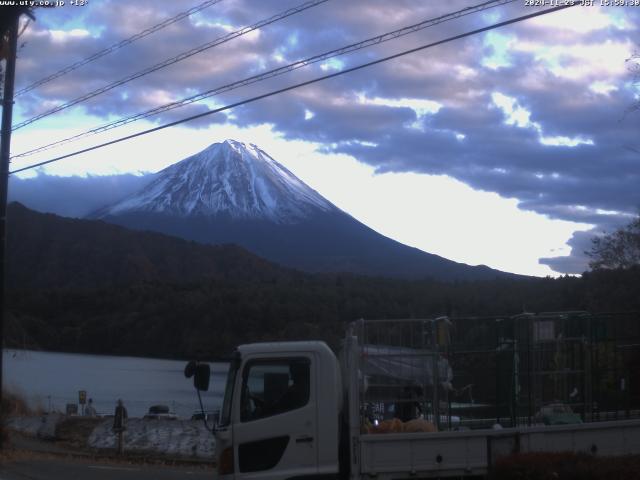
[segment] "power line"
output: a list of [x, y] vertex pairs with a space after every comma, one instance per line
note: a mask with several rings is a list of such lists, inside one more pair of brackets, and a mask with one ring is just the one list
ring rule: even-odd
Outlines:
[[278, 76], [303, 67], [349, 53], [404, 36], [429, 27], [491, 8], [513, 2], [517, 0], [491, 0], [481, 4], [465, 8], [461, 10], [430, 19], [355, 43], [294, 62], [285, 66], [281, 67], [228, 84], [196, 94], [178, 101], [168, 103], [155, 108], [113, 121], [64, 139], [59, 140], [13, 156], [12, 158], [20, 158], [44, 151], [60, 145], [119, 127], [161, 113], [194, 103], [209, 97]]
[[576, 4], [569, 4], [548, 9], [508, 20], [443, 39], [435, 42], [417, 47], [337, 72], [329, 74], [253, 97], [209, 111], [194, 115], [156, 127], [129, 135], [48, 160], [14, 170], [8, 173], [13, 174], [55, 162], [74, 156], [128, 140], [217, 113], [224, 111], [296, 89], [350, 73], [423, 50], [498, 28], [575, 6]]
[[223, 44], [260, 28], [319, 5], [330, 0], [309, 0], [309, 1], [284, 11], [267, 19], [258, 22], [252, 25], [235, 31], [192, 49], [170, 58], [138, 72], [134, 73], [63, 104], [49, 110], [17, 124], [13, 126], [13, 131], [30, 124], [38, 120], [56, 113], [83, 102], [131, 81], [149, 74], [158, 70], [176, 63], [214, 47]]
[[95, 53], [84, 59], [72, 64], [17, 91], [15, 95], [19, 96], [81, 67], [140, 39], [164, 28], [206, 8], [223, 0], [207, 0], [200, 4], [163, 21], [163, 22], [148, 28], [132, 36]]

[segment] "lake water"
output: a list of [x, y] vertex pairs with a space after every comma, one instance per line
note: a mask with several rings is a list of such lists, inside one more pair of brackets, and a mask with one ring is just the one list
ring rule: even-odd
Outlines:
[[[22, 395], [32, 407], [40, 407], [46, 411], [55, 410], [64, 412], [67, 403], [79, 403], [79, 390], [85, 390], [99, 413], [113, 413], [117, 399], [122, 398], [130, 417], [142, 417], [151, 405], [161, 404], [166, 405], [180, 417], [187, 418], [200, 408], [192, 379], [185, 378], [183, 372], [186, 361], [179, 361], [143, 358], [89, 355], [6, 349], [3, 353], [3, 378], [4, 388]], [[212, 373], [209, 391], [201, 393], [205, 410], [220, 409], [228, 365], [223, 363], [215, 363], [210, 366]]]

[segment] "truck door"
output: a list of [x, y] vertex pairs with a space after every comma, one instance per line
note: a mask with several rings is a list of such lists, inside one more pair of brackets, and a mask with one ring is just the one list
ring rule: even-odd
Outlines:
[[233, 439], [235, 457], [237, 461], [235, 479], [244, 479], [285, 480], [289, 478], [317, 474], [317, 435], [316, 380], [315, 366], [311, 356], [300, 355], [294, 357], [261, 359], [250, 359], [243, 365], [241, 390], [237, 400], [239, 404], [239, 420], [234, 424]]

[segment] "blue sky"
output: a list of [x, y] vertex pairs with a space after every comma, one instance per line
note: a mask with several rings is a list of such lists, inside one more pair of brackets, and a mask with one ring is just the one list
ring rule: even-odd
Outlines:
[[[24, 201], [42, 199], [51, 176], [93, 175], [92, 191], [99, 191], [97, 176], [156, 171], [227, 137], [255, 143], [342, 209], [382, 233], [410, 245], [458, 261], [532, 275], [584, 272], [591, 236], [628, 222], [640, 206], [640, 146], [637, 138], [639, 115], [628, 110], [639, 101], [629, 60], [637, 49], [639, 7], [575, 7], [419, 52], [380, 65], [121, 144], [62, 161], [38, 170], [39, 179], [14, 188]], [[15, 154], [166, 103], [335, 48], [475, 4], [469, 1], [426, 2], [418, 0], [331, 0], [316, 7], [250, 33], [15, 131], [11, 152]], [[17, 98], [14, 124], [172, 56], [302, 3], [288, 0], [226, 0]], [[17, 89], [195, 5], [198, 1], [91, 1], [87, 6], [39, 10], [20, 41]], [[16, 168], [219, 106], [537, 10], [518, 1], [442, 24], [364, 50], [311, 66], [36, 155], [13, 160]], [[58, 192], [59, 203], [78, 202], [78, 216], [89, 199], [66, 199]], [[114, 177], [104, 177], [104, 190], [114, 187]], [[52, 211], [57, 204], [55, 195], [46, 198]]]

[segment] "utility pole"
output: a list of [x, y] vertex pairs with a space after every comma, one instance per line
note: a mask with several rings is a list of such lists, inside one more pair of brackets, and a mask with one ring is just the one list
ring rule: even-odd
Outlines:
[[[5, 266], [6, 248], [6, 221], [10, 151], [15, 71], [17, 51], [17, 41], [20, 13], [15, 11], [15, 18], [11, 18], [8, 30], [8, 41], [6, 47], [6, 64], [4, 80], [0, 142], [0, 409], [3, 401], [2, 388], [2, 381], [4, 334], [5, 306], [5, 288], [6, 270]], [[0, 449], [2, 449], [2, 438], [0, 434]], [[6, 32], [0, 32], [1, 36]]]

